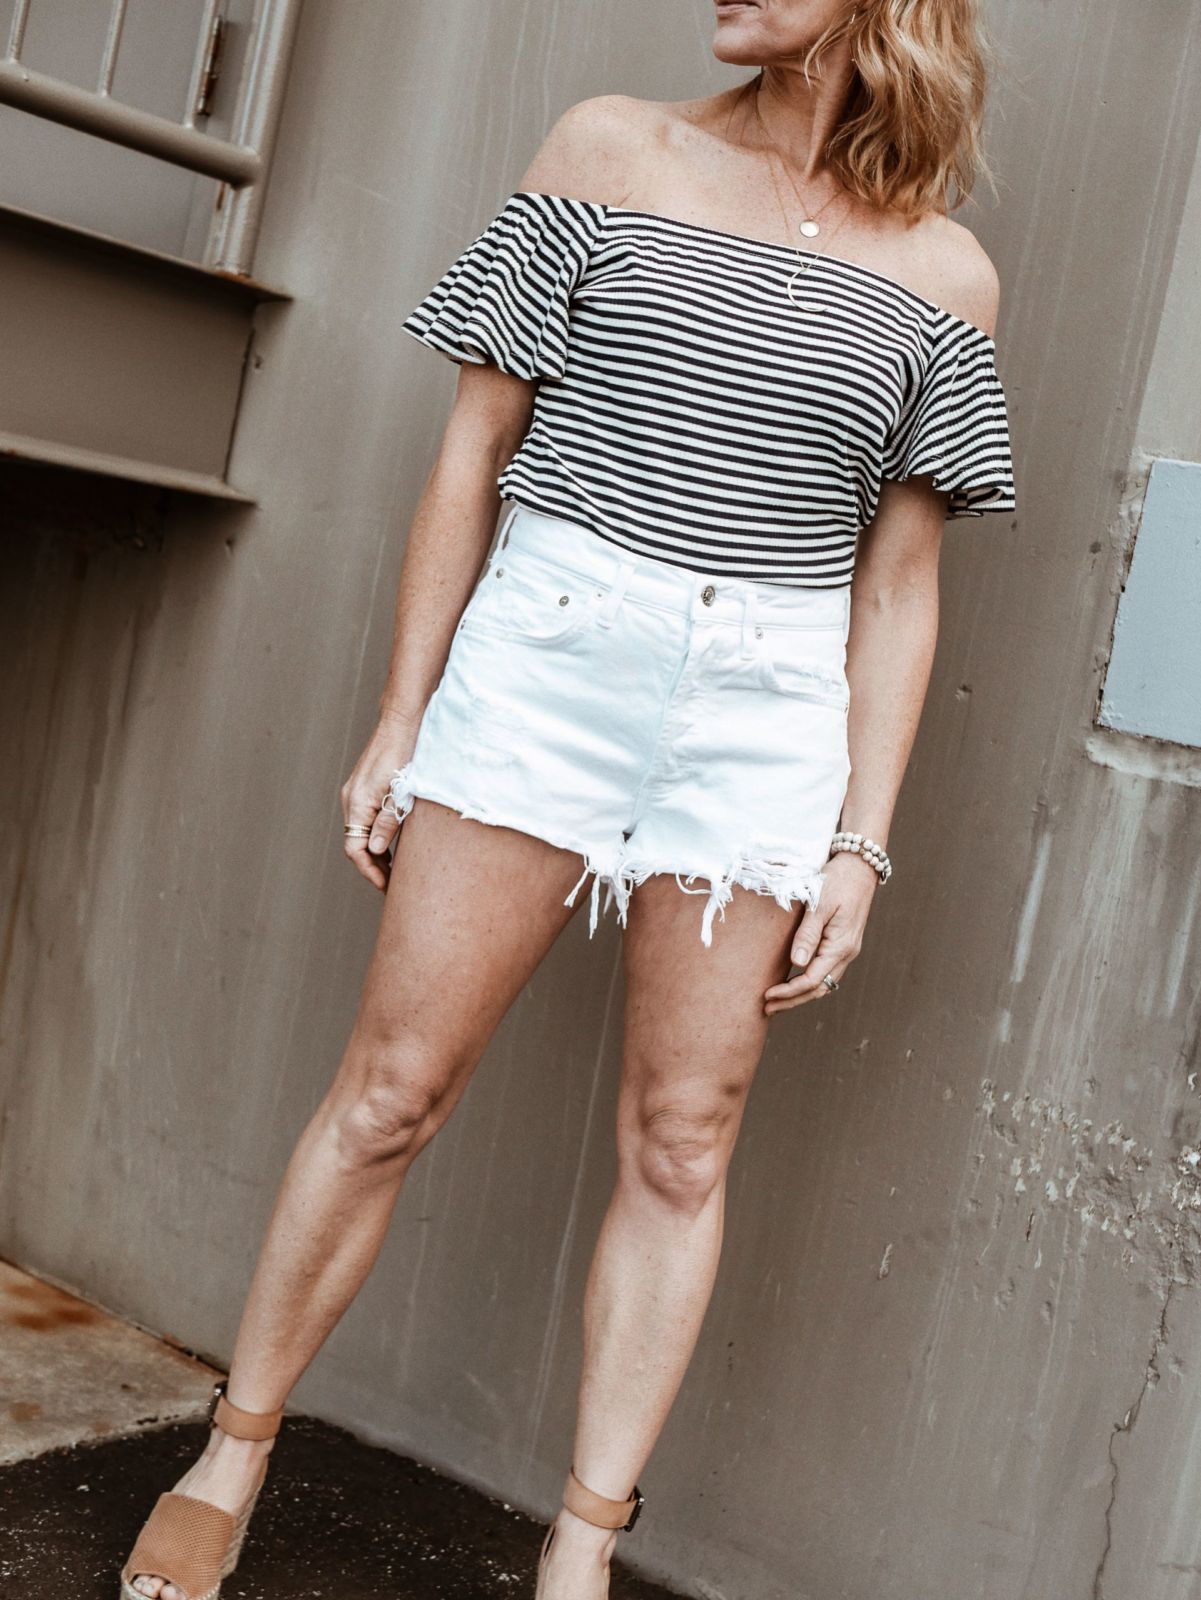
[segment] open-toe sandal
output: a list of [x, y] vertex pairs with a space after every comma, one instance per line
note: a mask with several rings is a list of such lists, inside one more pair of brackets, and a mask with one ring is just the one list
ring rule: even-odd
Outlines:
[[[223, 1579], [235, 1570], [250, 1520], [268, 1469], [265, 1461], [257, 1485], [242, 1511], [236, 1516], [204, 1500], [174, 1492], [162, 1493], [142, 1529], [121, 1575], [121, 1600], [148, 1600], [133, 1584], [135, 1576], [159, 1576], [189, 1600], [217, 1600]], [[226, 1381], [217, 1383], [209, 1410], [209, 1424], [241, 1439], [266, 1440], [278, 1433], [283, 1412], [252, 1413], [233, 1406], [225, 1397]]]

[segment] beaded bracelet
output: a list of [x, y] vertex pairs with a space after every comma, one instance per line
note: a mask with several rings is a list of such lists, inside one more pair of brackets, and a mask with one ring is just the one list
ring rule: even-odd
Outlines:
[[874, 868], [878, 875], [880, 887], [892, 876], [892, 867], [889, 857], [882, 847], [860, 833], [841, 831], [835, 834], [830, 847], [830, 858], [841, 852], [848, 852], [860, 854], [866, 862]]

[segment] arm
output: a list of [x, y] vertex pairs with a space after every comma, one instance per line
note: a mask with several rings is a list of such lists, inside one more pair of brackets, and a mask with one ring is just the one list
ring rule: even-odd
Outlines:
[[[884, 481], [872, 523], [860, 534], [852, 592], [852, 619], [847, 651], [847, 674], [851, 692], [848, 733], [851, 769], [839, 827], [862, 833], [886, 849], [891, 820], [920, 719], [934, 657], [938, 617], [938, 561], [949, 495], [935, 490], [930, 475], [919, 474], [903, 481]], [[830, 993], [821, 980], [828, 974], [838, 981], [861, 949], [864, 930], [879, 881], [874, 869], [859, 855], [842, 852], [827, 863], [818, 908], [806, 910], [792, 945], [792, 962], [804, 972], [765, 991], [765, 1009], [769, 1015]], [[968, 230], [948, 221], [938, 259], [944, 271], [953, 269], [939, 291], [946, 309], [992, 334], [996, 324], [1000, 286], [991, 261]]]
[[537, 385], [499, 370], [494, 364], [464, 364], [460, 370], [455, 400], [434, 466], [417, 504], [401, 568], [392, 651], [381, 699], [378, 725], [341, 792], [344, 821], [372, 827], [371, 838], [346, 837], [344, 851], [368, 880], [382, 890], [387, 884], [385, 853], [399, 828], [395, 817], [379, 811], [393, 773], [410, 760], [424, 708], [442, 673], [456, 627], [491, 544], [501, 503], [495, 478], [515, 452], [528, 427]]
[[[847, 673], [851, 691], [848, 734], [852, 769], [840, 821], [840, 828], [863, 833], [887, 849], [891, 819], [917, 731], [934, 658], [938, 619], [938, 566], [947, 496], [933, 492], [925, 479], [884, 485], [877, 516], [864, 537], [852, 587], [852, 628], [848, 643]], [[858, 882], [878, 887], [878, 875], [860, 856], [849, 854], [833, 860]]]
[[[395, 817], [379, 811], [393, 773], [410, 759], [426, 704], [443, 671], [457, 624], [491, 545], [500, 505], [495, 478], [517, 451], [530, 422], [538, 384], [502, 371], [489, 362], [462, 365], [454, 405], [435, 465], [416, 508], [401, 570], [392, 653], [381, 700], [379, 724], [341, 792], [344, 821], [372, 828], [370, 838], [347, 837], [344, 850], [367, 879], [382, 890], [387, 884], [387, 851], [400, 827]], [[518, 185], [519, 189], [600, 199], [624, 198], [632, 110], [639, 103], [611, 96], [580, 102], [558, 118]]]
[[[938, 563], [947, 496], [934, 491], [927, 477], [883, 485], [875, 519], [861, 537], [852, 589], [852, 620], [847, 649], [847, 675], [850, 686], [848, 732], [851, 772], [839, 827], [860, 832], [886, 848], [890, 823], [919, 722], [933, 661], [938, 617]], [[768, 1015], [829, 993], [821, 981], [828, 972], [837, 981], [859, 952], [868, 915], [880, 882], [874, 869], [858, 855], [842, 852], [828, 862], [817, 910], [807, 909], [793, 942], [792, 961], [803, 973], [765, 992]]]

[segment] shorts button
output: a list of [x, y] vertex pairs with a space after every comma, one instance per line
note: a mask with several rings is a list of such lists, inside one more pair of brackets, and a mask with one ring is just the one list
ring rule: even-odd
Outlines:
[[706, 606], [710, 606], [714, 601], [716, 592], [714, 586], [708, 585], [703, 590], [701, 596], [702, 601]]
[[569, 603], [569, 596], [564, 595], [559, 598], [558, 603], [560, 607], [566, 607]]

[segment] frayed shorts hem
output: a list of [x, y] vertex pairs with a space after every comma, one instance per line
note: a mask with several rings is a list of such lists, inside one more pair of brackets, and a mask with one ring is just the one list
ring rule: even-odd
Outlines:
[[435, 786], [414, 783], [409, 765], [394, 772], [382, 810], [402, 825], [419, 797], [449, 808], [462, 819], [521, 832], [581, 857], [584, 864], [582, 875], [564, 902], [570, 908], [589, 877], [594, 878], [590, 895], [589, 938], [596, 933], [601, 913], [601, 890], [605, 890], [604, 912], [616, 907], [619, 926], [625, 928], [631, 892], [653, 876], [673, 874], [682, 893], [707, 896], [700, 924], [700, 938], [706, 947], [711, 946], [714, 920], [723, 920], [735, 887], [772, 897], [785, 910], [801, 903], [816, 910], [824, 881], [822, 868], [742, 850], [720, 868], [688, 865], [681, 866], [649, 861], [622, 837], [613, 848], [590, 847], [579, 839], [556, 835], [525, 820], [508, 817], [437, 790]]

